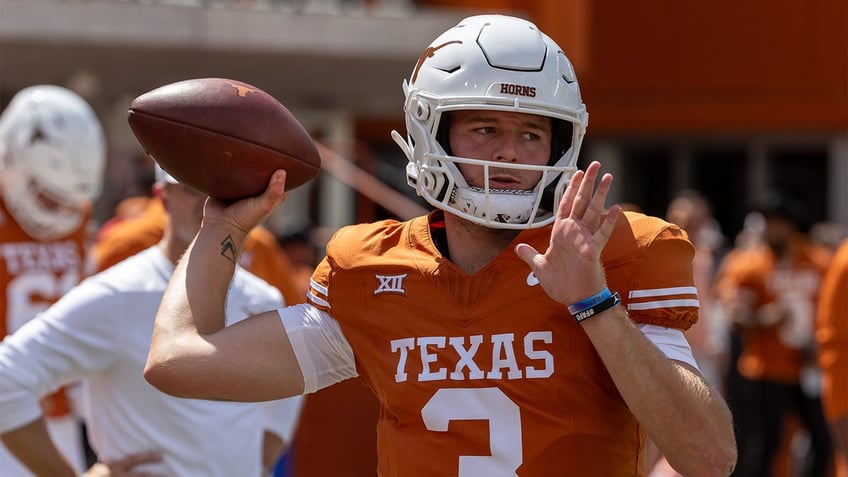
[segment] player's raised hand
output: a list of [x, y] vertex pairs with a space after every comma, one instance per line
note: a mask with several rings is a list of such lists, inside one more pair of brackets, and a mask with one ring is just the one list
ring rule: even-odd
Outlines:
[[621, 209], [617, 204], [605, 212], [604, 205], [614, 177], [607, 173], [598, 180], [601, 164], [593, 161], [585, 171], [577, 171], [572, 178], [559, 205], [548, 248], [544, 253], [540, 253], [528, 244], [518, 244], [515, 250], [519, 257], [529, 265], [545, 291], [555, 300], [568, 305], [599, 292], [605, 285], [605, 277], [599, 257], [611, 234]]
[[281, 169], [273, 173], [266, 189], [262, 194], [233, 202], [228, 202], [209, 197], [204, 207], [203, 223], [208, 224], [214, 222], [225, 222], [247, 233], [253, 228], [261, 223], [272, 213], [275, 208], [284, 202], [288, 195], [285, 188], [286, 178], [286, 171]]

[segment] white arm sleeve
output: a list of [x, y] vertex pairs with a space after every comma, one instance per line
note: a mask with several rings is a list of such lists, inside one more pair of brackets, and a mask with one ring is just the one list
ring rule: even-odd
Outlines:
[[688, 364], [695, 368], [700, 370], [694, 357], [690, 346], [684, 335], [683, 331], [679, 329], [646, 324], [637, 324], [637, 327], [667, 358]]
[[278, 310], [304, 378], [304, 393], [311, 393], [346, 379], [358, 376], [353, 352], [337, 321], [328, 314], [309, 304], [301, 304]]

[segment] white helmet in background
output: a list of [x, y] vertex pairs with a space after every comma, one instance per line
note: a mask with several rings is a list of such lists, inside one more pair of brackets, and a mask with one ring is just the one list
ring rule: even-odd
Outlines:
[[84, 219], [86, 207], [100, 196], [106, 158], [104, 133], [96, 115], [87, 102], [75, 93], [62, 87], [50, 85], [39, 85], [26, 88], [18, 92], [0, 117], [0, 169], [2, 173], [2, 194], [6, 207], [25, 231], [36, 239], [47, 240], [61, 237], [74, 231]]
[[[472, 222], [492, 228], [521, 229], [541, 227], [554, 221], [555, 208], [574, 172], [588, 117], [572, 65], [559, 46], [532, 23], [519, 18], [500, 15], [480, 15], [467, 18], [435, 39], [420, 57], [410, 78], [403, 85], [405, 95], [406, 139], [394, 130], [391, 134], [409, 160], [407, 167], [407, 182], [430, 204]], [[456, 110], [491, 110], [535, 114], [553, 118], [552, 156], [546, 167], [503, 163], [452, 156], [446, 134], [444, 114]], [[469, 186], [457, 167], [458, 163], [476, 164], [483, 167], [518, 168], [543, 172], [537, 187], [529, 191], [505, 190]]]

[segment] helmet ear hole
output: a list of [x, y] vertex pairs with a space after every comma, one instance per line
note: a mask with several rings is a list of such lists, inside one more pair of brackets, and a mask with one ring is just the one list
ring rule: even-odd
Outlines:
[[432, 190], [435, 186], [435, 179], [430, 171], [425, 171], [419, 176], [419, 180], [422, 187], [428, 190]]
[[416, 118], [422, 121], [426, 121], [429, 117], [430, 113], [430, 106], [426, 103], [419, 100], [416, 105], [414, 114]]
[[419, 174], [420, 188], [423, 190], [429, 191], [431, 195], [439, 201], [443, 201], [446, 200], [447, 192], [449, 188], [447, 183], [440, 176], [429, 170], [424, 170]]

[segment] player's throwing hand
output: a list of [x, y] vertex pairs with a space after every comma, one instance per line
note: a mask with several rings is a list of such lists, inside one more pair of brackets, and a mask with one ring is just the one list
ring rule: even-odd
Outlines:
[[226, 222], [246, 233], [264, 221], [289, 195], [285, 188], [286, 178], [286, 171], [281, 169], [274, 172], [265, 191], [260, 195], [240, 200], [234, 203], [219, 200], [212, 197], [208, 198], [204, 208], [203, 224], [208, 224], [214, 222]]

